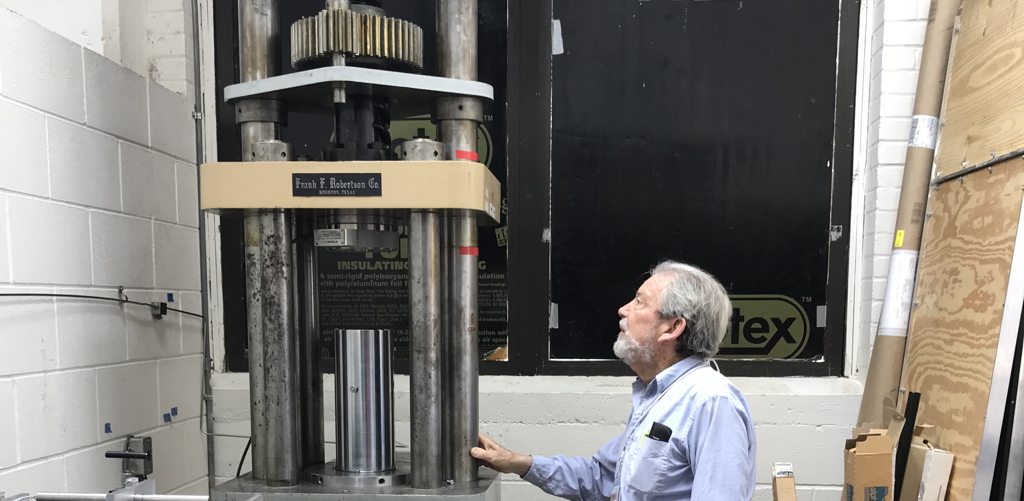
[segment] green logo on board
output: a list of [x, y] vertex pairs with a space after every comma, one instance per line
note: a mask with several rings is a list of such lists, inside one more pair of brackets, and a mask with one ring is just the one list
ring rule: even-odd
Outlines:
[[780, 295], [736, 295], [731, 297], [733, 311], [728, 330], [720, 348], [717, 358], [728, 359], [761, 358], [784, 359], [795, 358], [806, 347], [810, 333], [810, 322], [807, 314], [801, 305], [791, 298]]

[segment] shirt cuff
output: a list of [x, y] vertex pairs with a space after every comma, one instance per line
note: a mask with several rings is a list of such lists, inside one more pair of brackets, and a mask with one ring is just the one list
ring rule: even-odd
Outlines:
[[540, 486], [550, 475], [552, 460], [546, 457], [533, 455], [532, 458], [532, 464], [526, 475], [521, 478], [536, 486]]

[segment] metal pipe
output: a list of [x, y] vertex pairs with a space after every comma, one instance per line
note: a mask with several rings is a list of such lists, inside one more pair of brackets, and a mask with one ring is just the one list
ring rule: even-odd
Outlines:
[[451, 433], [449, 440], [452, 453], [450, 461], [456, 484], [477, 481], [478, 463], [468, 453], [478, 442], [478, 377], [479, 371], [478, 326], [478, 246], [477, 221], [475, 215], [466, 210], [453, 213], [452, 224], [452, 239], [453, 245], [451, 272], [453, 279], [451, 289], [451, 302], [453, 306], [452, 323], [449, 342], [451, 363], [451, 386], [449, 393], [451, 421]]
[[[477, 481], [477, 463], [468, 453], [478, 440], [478, 372], [477, 243], [476, 220], [473, 214], [461, 211], [452, 213], [450, 239], [445, 245], [450, 251], [451, 266], [446, 276], [451, 294], [448, 305], [451, 322], [446, 358], [450, 359], [450, 385], [444, 391], [447, 396], [445, 414], [452, 418], [445, 439], [450, 456], [446, 458], [456, 483]], [[470, 80], [477, 80], [477, 0], [437, 0], [437, 45], [439, 73], [442, 77]], [[470, 98], [440, 98], [437, 107], [440, 140], [444, 143], [446, 160], [477, 160], [477, 129], [482, 119], [482, 101]]]
[[296, 294], [296, 303], [299, 350], [299, 371], [300, 407], [299, 414], [301, 433], [301, 464], [302, 468], [325, 463], [325, 448], [323, 394], [323, 378], [321, 368], [321, 354], [319, 330], [317, 253], [314, 243], [315, 211], [294, 211], [298, 233], [295, 246]]
[[281, 73], [279, 19], [278, 0], [239, 0], [238, 5], [239, 24], [238, 28], [240, 57], [239, 62], [239, 75], [242, 82], [264, 79]]
[[[443, 276], [441, 272], [441, 226], [442, 212], [437, 210], [412, 210], [410, 216], [409, 233], [410, 340], [411, 356], [410, 365], [412, 484], [413, 488], [436, 488], [443, 485], [442, 426], [441, 348], [443, 307], [441, 296]], [[441, 158], [443, 144], [423, 137], [402, 143], [402, 159], [412, 161], [427, 161]]]
[[337, 358], [336, 392], [339, 408], [336, 414], [337, 439], [337, 470], [356, 473], [384, 473], [394, 470], [395, 458], [393, 404], [393, 373], [391, 361], [392, 346], [390, 330], [338, 330], [335, 337]]
[[411, 415], [412, 487], [417, 488], [436, 488], [442, 486], [441, 449], [441, 390], [439, 370], [441, 360], [440, 345], [441, 336], [440, 259], [441, 248], [439, 238], [440, 213], [434, 210], [413, 210], [410, 215], [409, 242], [410, 327], [411, 361], [410, 365]]
[[268, 486], [287, 486], [297, 484], [300, 460], [299, 446], [297, 341], [294, 327], [292, 285], [293, 272], [291, 259], [292, 251], [291, 213], [286, 210], [260, 210], [260, 251], [262, 263], [261, 275], [264, 337], [264, 371], [266, 422], [265, 479]]
[[264, 397], [265, 386], [264, 381], [264, 349], [262, 321], [260, 247], [260, 219], [258, 210], [244, 210], [244, 225], [246, 284], [247, 320], [250, 404], [251, 454], [250, 454], [253, 479], [265, 479], [266, 431]]
[[467, 80], [478, 80], [478, 54], [478, 8], [476, 0], [436, 0], [436, 17], [437, 49], [439, 76]]
[[[266, 412], [264, 403], [264, 343], [262, 321], [259, 211], [246, 209], [244, 222], [248, 347], [250, 394], [251, 452], [252, 475], [254, 479], [265, 479], [266, 437]], [[278, 0], [238, 0], [239, 44], [239, 79], [244, 82], [266, 78], [280, 74]], [[262, 141], [273, 140], [279, 138], [279, 125], [271, 121], [249, 121], [240, 122], [241, 161], [255, 161], [253, 146]]]
[[454, 481], [452, 441], [444, 438], [453, 436], [454, 432], [452, 411], [453, 407], [452, 395], [452, 368], [451, 345], [452, 320], [451, 295], [452, 281], [448, 279], [450, 273], [452, 258], [451, 234], [452, 216], [448, 211], [444, 211], [441, 221], [441, 231], [440, 240], [442, 248], [441, 257], [442, 328], [441, 347], [442, 357], [441, 361], [442, 413], [442, 478], [446, 481]]

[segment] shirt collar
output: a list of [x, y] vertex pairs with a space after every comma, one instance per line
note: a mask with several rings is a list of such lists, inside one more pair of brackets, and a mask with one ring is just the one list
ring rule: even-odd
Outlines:
[[655, 395], [659, 395], [665, 391], [677, 380], [692, 369], [704, 362], [703, 359], [695, 355], [691, 355], [667, 368], [655, 376], [650, 385], [645, 385], [643, 381], [638, 377], [632, 386], [634, 399], [634, 404], [638, 403], [641, 397], [653, 390]]

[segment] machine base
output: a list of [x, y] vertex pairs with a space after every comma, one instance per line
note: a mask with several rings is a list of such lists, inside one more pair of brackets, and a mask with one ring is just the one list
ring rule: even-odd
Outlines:
[[434, 501], [500, 501], [500, 480], [495, 472], [485, 469], [480, 469], [480, 480], [474, 483], [433, 489], [414, 489], [408, 485], [404, 486], [361, 488], [334, 488], [326, 486], [304, 483], [291, 487], [268, 487], [261, 482], [255, 481], [248, 475], [228, 481], [215, 487], [211, 492], [211, 501], [248, 501], [258, 494], [258, 501]]

